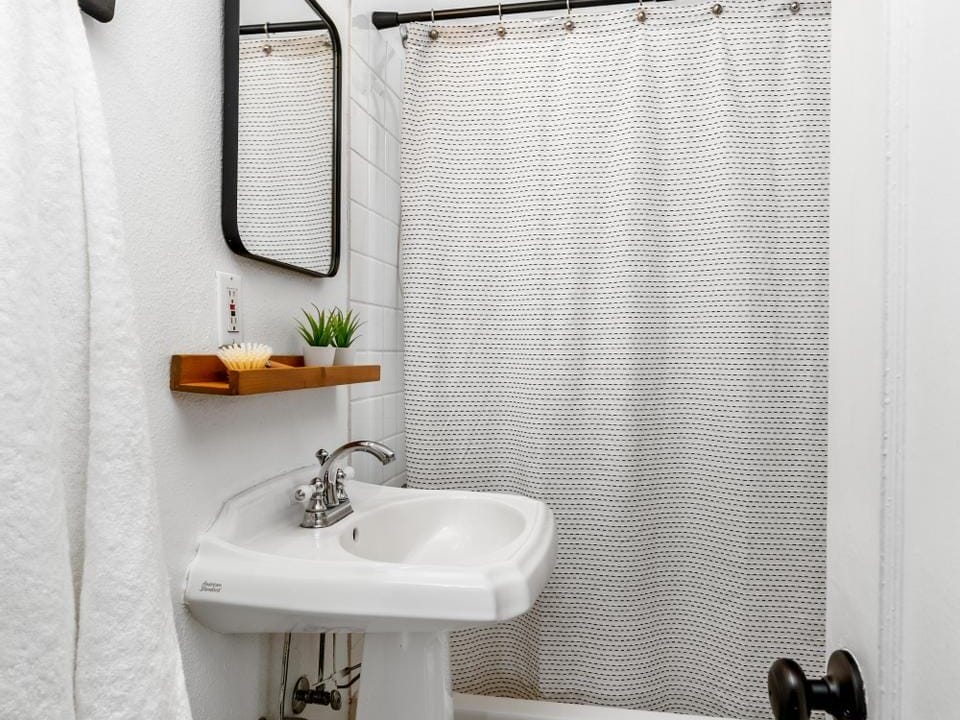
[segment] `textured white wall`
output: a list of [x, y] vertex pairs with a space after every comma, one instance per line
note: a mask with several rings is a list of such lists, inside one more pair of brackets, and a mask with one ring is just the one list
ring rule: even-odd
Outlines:
[[[277, 352], [296, 352], [299, 346], [291, 319], [300, 306], [346, 304], [350, 254], [345, 251], [341, 273], [333, 279], [314, 279], [241, 258], [226, 248], [220, 229], [221, 3], [184, 0], [150, 3], [119, 0], [116, 20], [107, 26], [87, 21], [111, 138], [138, 304], [134, 311], [139, 319], [165, 545], [189, 691], [197, 720], [254, 720], [265, 712], [274, 717], [275, 696], [268, 689], [268, 672], [276, 673], [277, 656], [268, 636], [223, 636], [204, 629], [179, 605], [184, 571], [195, 550], [198, 535], [209, 525], [225, 498], [265, 478], [311, 462], [315, 449], [335, 446], [347, 440], [349, 392], [345, 387], [239, 398], [222, 398], [172, 394], [168, 388], [167, 368], [171, 352], [212, 352], [217, 344], [213, 307], [215, 270], [241, 272], [244, 278], [245, 339], [270, 343]], [[348, 40], [347, 0], [327, 0], [324, 4]]]

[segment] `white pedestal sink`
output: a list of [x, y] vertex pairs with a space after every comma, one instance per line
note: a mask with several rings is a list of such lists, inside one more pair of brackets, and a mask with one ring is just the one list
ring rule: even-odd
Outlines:
[[347, 486], [355, 512], [329, 529], [301, 529], [302, 506], [292, 500], [293, 490], [310, 479], [308, 468], [261, 484], [227, 501], [210, 530], [201, 538], [197, 555], [188, 570], [185, 599], [193, 615], [209, 628], [226, 633], [355, 631], [366, 632], [358, 720], [452, 720], [447, 634], [450, 629], [501, 622], [528, 611], [544, 587], [555, 560], [555, 533], [552, 512], [541, 502], [513, 495], [390, 488], [351, 482]]

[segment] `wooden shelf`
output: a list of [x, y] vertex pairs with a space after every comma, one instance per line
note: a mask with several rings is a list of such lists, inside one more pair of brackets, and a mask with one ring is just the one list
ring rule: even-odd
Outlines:
[[170, 386], [172, 391], [220, 395], [248, 395], [376, 381], [380, 380], [380, 365], [325, 366], [303, 367], [303, 356], [274, 356], [270, 360], [291, 367], [271, 367], [253, 370], [228, 370], [216, 355], [172, 355], [170, 369]]

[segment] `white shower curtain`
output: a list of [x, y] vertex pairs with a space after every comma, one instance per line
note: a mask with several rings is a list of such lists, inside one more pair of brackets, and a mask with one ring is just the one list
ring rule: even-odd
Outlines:
[[461, 691], [741, 718], [767, 718], [766, 669], [781, 654], [820, 667], [824, 651], [828, 200], [829, 2], [804, 0], [795, 15], [783, 0], [727, 0], [718, 16], [707, 2], [646, 5], [647, 22], [638, 22], [635, 7], [597, 13], [573, 12], [574, 30], [565, 32], [562, 18], [508, 22], [502, 39], [493, 24], [440, 28], [434, 41], [427, 25], [410, 26], [407, 46], [402, 143], [402, 280], [407, 450], [410, 482], [419, 486], [517, 492], [544, 499], [559, 518], [559, 563], [535, 610], [509, 624], [454, 635], [454, 682]]

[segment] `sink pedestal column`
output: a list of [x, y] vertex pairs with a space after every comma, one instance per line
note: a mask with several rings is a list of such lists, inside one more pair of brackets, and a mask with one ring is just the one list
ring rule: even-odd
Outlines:
[[453, 720], [453, 705], [450, 676], [448, 633], [371, 633], [364, 636], [362, 664], [357, 720]]

